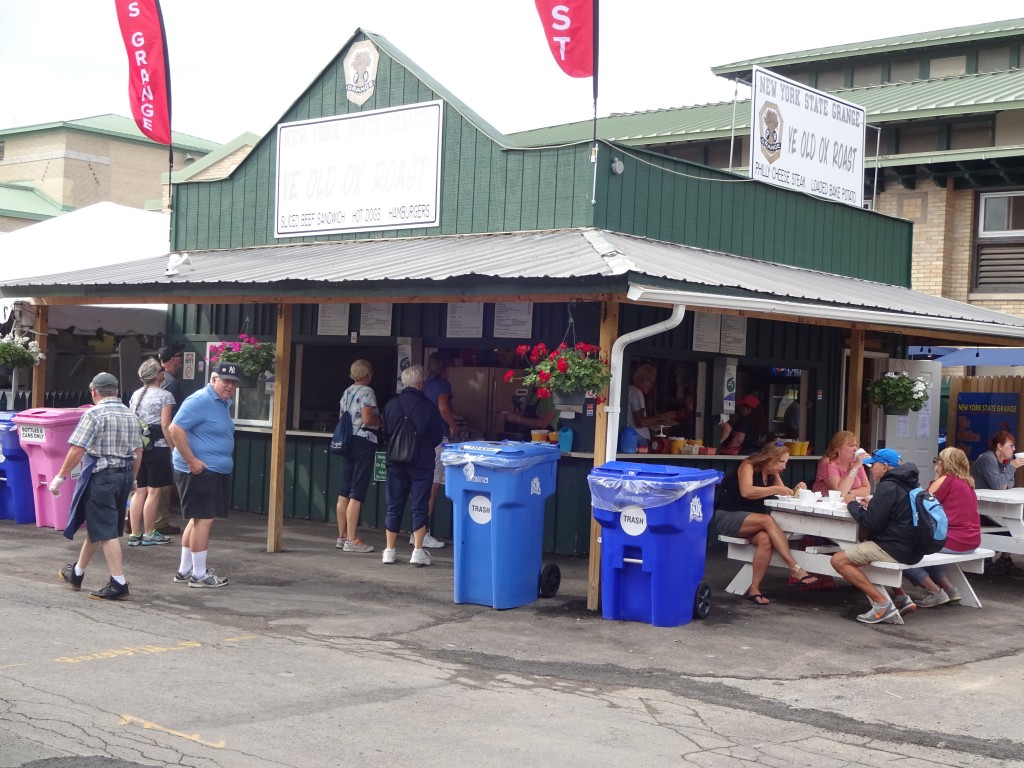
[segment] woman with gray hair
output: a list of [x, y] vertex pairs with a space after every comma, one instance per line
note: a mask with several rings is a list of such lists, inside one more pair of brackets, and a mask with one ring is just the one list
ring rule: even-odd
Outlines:
[[372, 364], [364, 359], [358, 359], [350, 365], [350, 374], [353, 384], [346, 389], [341, 398], [339, 416], [347, 411], [350, 415], [353, 432], [352, 446], [348, 455], [342, 457], [338, 496], [336, 507], [338, 534], [336, 547], [347, 553], [368, 553], [373, 551], [373, 546], [364, 543], [357, 535], [357, 528], [362, 506], [366, 498], [371, 480], [377, 441], [376, 429], [380, 424], [375, 392], [370, 386], [373, 374]]
[[129, 546], [149, 546], [169, 543], [171, 539], [156, 530], [155, 522], [159, 507], [160, 496], [159, 489], [171, 485], [173, 481], [171, 457], [172, 444], [167, 433], [173, 414], [175, 399], [169, 390], [163, 389], [164, 372], [160, 362], [155, 359], [148, 359], [139, 366], [138, 373], [143, 386], [134, 392], [130, 400], [129, 407], [141, 421], [148, 425], [148, 434], [144, 433], [144, 449], [137, 480], [137, 489], [131, 498], [129, 511], [131, 530], [128, 541]]
[[384, 564], [396, 563], [397, 536], [401, 528], [406, 502], [411, 499], [413, 540], [414, 549], [408, 562], [416, 566], [430, 566], [431, 554], [422, 546], [427, 531], [428, 507], [435, 466], [435, 446], [441, 442], [444, 434], [444, 423], [437, 408], [423, 393], [423, 367], [411, 366], [402, 371], [401, 378], [404, 389], [385, 405], [384, 421], [387, 432], [393, 437], [404, 419], [408, 419], [415, 431], [415, 455], [411, 461], [395, 461], [390, 454], [387, 461], [387, 483], [386, 487], [387, 509], [385, 522], [386, 542], [382, 560]]

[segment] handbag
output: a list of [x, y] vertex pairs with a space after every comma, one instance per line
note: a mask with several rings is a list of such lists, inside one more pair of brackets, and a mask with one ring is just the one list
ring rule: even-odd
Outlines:
[[346, 457], [350, 456], [354, 441], [352, 416], [346, 408], [341, 415], [333, 433], [329, 448], [330, 454]]

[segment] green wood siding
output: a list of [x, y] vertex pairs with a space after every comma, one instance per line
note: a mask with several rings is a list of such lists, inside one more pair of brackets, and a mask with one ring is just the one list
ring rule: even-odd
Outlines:
[[762, 184], [729, 173], [635, 149], [621, 154], [612, 146], [610, 155], [623, 159], [625, 171], [617, 176], [606, 171], [610, 158], [599, 161], [598, 194], [594, 224], [598, 227], [779, 263], [910, 287], [912, 223], [879, 215], [861, 209]]

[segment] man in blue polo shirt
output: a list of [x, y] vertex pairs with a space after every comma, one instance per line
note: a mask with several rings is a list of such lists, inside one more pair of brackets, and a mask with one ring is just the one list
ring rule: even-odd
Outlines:
[[238, 363], [220, 362], [215, 367], [208, 385], [185, 399], [169, 428], [175, 448], [173, 454], [175, 484], [180, 495], [183, 517], [188, 521], [182, 536], [181, 561], [173, 581], [195, 588], [221, 587], [227, 585], [227, 579], [217, 576], [207, 568], [207, 552], [213, 521], [219, 517], [227, 517], [231, 494], [231, 474], [233, 469], [234, 425], [231, 414], [232, 402], [240, 376]]

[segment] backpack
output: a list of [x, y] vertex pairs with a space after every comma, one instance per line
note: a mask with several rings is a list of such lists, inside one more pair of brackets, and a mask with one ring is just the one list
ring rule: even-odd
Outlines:
[[386, 462], [396, 464], [409, 464], [415, 461], [417, 457], [417, 445], [419, 436], [416, 430], [410, 414], [404, 411], [404, 406], [398, 403], [404, 412], [393, 432], [389, 434], [386, 451]]
[[354, 392], [353, 397], [349, 398], [343, 409], [329, 445], [329, 453], [344, 457], [350, 457], [354, 444], [354, 434], [353, 421], [350, 409], [354, 399]]
[[914, 546], [925, 555], [937, 553], [945, 546], [948, 524], [947, 517], [939, 500], [922, 488], [918, 487], [911, 490], [909, 495], [914, 529]]
[[344, 457], [349, 457], [354, 443], [353, 422], [350, 411], [346, 408], [341, 415], [332, 437], [329, 447], [329, 453]]

